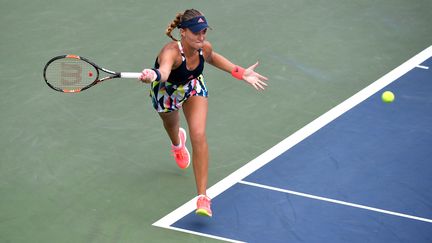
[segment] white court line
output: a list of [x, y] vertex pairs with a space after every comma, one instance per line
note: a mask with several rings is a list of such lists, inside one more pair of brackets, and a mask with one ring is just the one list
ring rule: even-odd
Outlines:
[[386, 214], [402, 217], [430, 223], [432, 223], [432, 219], [429, 219], [400, 213], [381, 209], [362, 205], [333, 199], [322, 197], [304, 193], [288, 190], [274, 187], [256, 183], [244, 181], [240, 181], [239, 183], [251, 186], [284, 193], [291, 194], [303, 197], [319, 200], [342, 205], [373, 211]]
[[169, 229], [186, 233], [202, 236], [209, 238], [215, 239], [228, 242], [237, 243], [245, 243], [247, 242], [239, 241], [222, 237], [212, 235], [198, 232], [184, 229], [170, 226], [171, 227], [162, 227]]
[[[209, 197], [213, 198], [226, 190], [269, 162], [295, 145], [314, 133], [318, 130], [338, 117], [358, 104], [382, 89], [408, 72], [432, 56], [432, 45], [376, 81], [371, 84], [348, 99], [330, 110], [279, 143], [248, 163], [214, 185], [207, 191]], [[154, 226], [172, 229], [171, 225], [191, 212], [195, 210], [196, 197], [192, 199], [183, 205], [159, 220], [152, 225]]]
[[422, 65], [418, 65], [415, 67], [428, 70], [430, 68], [427, 66]]

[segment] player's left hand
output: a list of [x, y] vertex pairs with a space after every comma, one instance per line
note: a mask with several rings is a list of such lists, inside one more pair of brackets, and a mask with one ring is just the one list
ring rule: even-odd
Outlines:
[[255, 64], [251, 66], [246, 69], [243, 75], [243, 80], [247, 83], [251, 85], [257, 90], [263, 90], [268, 86], [266, 82], [268, 79], [267, 77], [263, 76], [253, 70], [259, 65], [259, 62], [256, 62]]

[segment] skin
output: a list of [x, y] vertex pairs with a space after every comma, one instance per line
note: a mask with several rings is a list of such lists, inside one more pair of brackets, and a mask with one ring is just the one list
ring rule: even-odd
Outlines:
[[[199, 96], [194, 96], [183, 102], [183, 112], [189, 127], [189, 135], [192, 146], [192, 161], [198, 195], [206, 195], [208, 176], [208, 166], [209, 156], [206, 132], [206, 127], [208, 108], [208, 102], [207, 98]], [[206, 40], [207, 28], [195, 33], [187, 29], [180, 29], [181, 39], [181, 43], [186, 57], [187, 69], [194, 70], [199, 64], [199, 55], [198, 51], [202, 48], [204, 58], [207, 63], [229, 73], [235, 68], [234, 64], [226, 58], [219, 54], [213, 51], [211, 44]], [[167, 80], [171, 71], [179, 67], [183, 61], [177, 43], [173, 41], [164, 46], [158, 56], [160, 66], [159, 71], [161, 74], [161, 83]], [[179, 111], [164, 113], [159, 113], [166, 131], [172, 143], [177, 146], [180, 142], [179, 138], [180, 118]], [[255, 72], [254, 69], [258, 66], [258, 62], [246, 69], [243, 75], [243, 80], [258, 90], [265, 90], [267, 78]], [[140, 80], [146, 83], [150, 83], [156, 79], [156, 75], [154, 71], [150, 69], [144, 69]]]

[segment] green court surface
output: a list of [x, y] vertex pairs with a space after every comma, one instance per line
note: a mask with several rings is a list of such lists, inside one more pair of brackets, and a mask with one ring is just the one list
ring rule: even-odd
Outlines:
[[418, 53], [431, 45], [432, 29], [432, 0], [356, 1], [333, 0], [323, 1], [278, 0], [272, 1], [244, 0], [199, 1], [91, 0], [32, 0], [0, 0], [0, 74], [0, 242], [60, 242], [65, 243], [108, 242], [219, 242], [210, 239], [158, 228], [150, 225], [196, 195], [192, 169], [178, 170], [170, 154], [169, 141], [148, 96], [148, 86], [134, 80], [122, 79], [111, 80], [79, 94], [64, 94], [53, 91], [43, 82], [42, 71], [45, 63], [53, 56], [70, 53], [84, 56], [106, 68], [121, 71], [138, 71], [151, 66], [162, 45], [170, 40], [164, 34], [165, 29], [176, 13], [193, 7], [204, 12], [212, 29], [207, 35], [215, 50], [239, 65], [248, 66], [259, 60], [261, 64], [256, 70], [269, 78], [269, 88], [264, 92], [258, 92], [227, 74], [207, 65], [205, 75], [210, 97], [209, 102], [208, 137], [211, 153], [209, 186], [214, 184], [308, 123]]

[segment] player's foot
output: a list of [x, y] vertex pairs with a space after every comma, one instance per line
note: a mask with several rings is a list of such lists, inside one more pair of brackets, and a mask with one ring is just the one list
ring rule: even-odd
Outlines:
[[190, 164], [190, 155], [188, 150], [186, 147], [186, 131], [182, 128], [180, 128], [179, 131], [180, 145], [176, 146], [172, 144], [172, 152], [175, 160], [178, 166], [182, 169], [186, 169]]
[[212, 217], [211, 204], [211, 199], [208, 197], [204, 195], [199, 195], [197, 201], [197, 207], [196, 214], [202, 216]]

